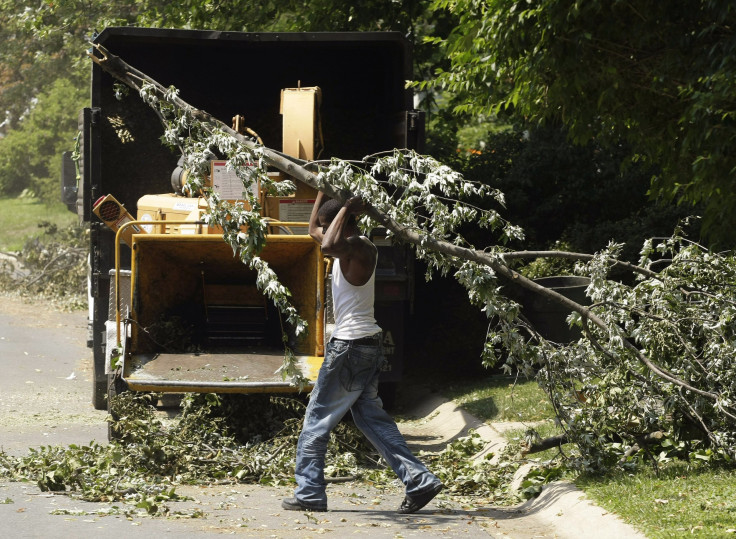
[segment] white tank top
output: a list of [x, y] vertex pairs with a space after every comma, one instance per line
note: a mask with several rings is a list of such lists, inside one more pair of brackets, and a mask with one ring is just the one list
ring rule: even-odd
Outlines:
[[348, 282], [343, 275], [340, 266], [339, 259], [335, 258], [333, 263], [332, 276], [332, 292], [335, 326], [332, 337], [344, 340], [353, 340], [373, 335], [381, 331], [374, 318], [375, 268], [368, 282], [361, 286], [355, 286]]

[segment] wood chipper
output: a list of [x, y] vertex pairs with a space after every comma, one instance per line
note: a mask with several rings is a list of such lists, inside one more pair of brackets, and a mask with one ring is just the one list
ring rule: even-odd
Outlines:
[[[105, 409], [109, 391], [250, 393], [298, 391], [277, 372], [284, 357], [283, 329], [305, 377], [314, 381], [323, 358], [325, 334], [329, 329], [328, 269], [318, 244], [307, 235], [307, 222], [317, 191], [297, 181], [297, 191], [287, 198], [259, 195], [270, 229], [261, 255], [292, 293], [292, 302], [309, 326], [306, 336], [291, 336], [276, 307], [256, 288], [256, 273], [239, 260], [218, 229], [203, 223], [206, 202], [198, 195], [182, 195], [183, 171], [180, 156], [161, 144], [162, 127], [156, 114], [136, 95], [122, 95], [112, 77], [93, 65], [91, 106], [80, 113], [80, 180], [63, 176], [62, 192], [65, 202], [90, 224], [90, 342], [94, 359], [93, 404]], [[161, 83], [175, 86], [185, 100], [237, 129], [245, 125], [268, 146], [301, 159], [357, 158], [395, 148], [421, 149], [424, 134], [422, 113], [412, 110], [412, 95], [404, 86], [412, 74], [408, 42], [398, 33], [248, 33], [126, 28], [106, 28], [94, 41]], [[376, 282], [376, 318], [384, 330], [389, 367], [381, 379], [390, 386], [401, 380], [404, 321], [411, 305], [412, 265], [406, 248], [393, 246], [377, 231], [373, 238], [380, 251]], [[212, 160], [210, 180], [225, 200], [239, 200], [243, 187], [225, 161]]]

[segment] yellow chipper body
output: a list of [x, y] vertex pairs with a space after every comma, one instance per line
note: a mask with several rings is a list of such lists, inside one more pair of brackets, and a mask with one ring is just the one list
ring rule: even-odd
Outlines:
[[[173, 193], [147, 194], [139, 198], [135, 220], [111, 194], [98, 200], [93, 211], [117, 233], [116, 262], [122, 258], [121, 249], [130, 249], [130, 271], [124, 271], [116, 264], [111, 282], [115, 316], [108, 325], [110, 348], [106, 370], [115, 378], [110, 385], [110, 396], [121, 389], [156, 392], [271, 393], [304, 390], [280, 373], [288, 346], [310, 389], [317, 377], [324, 353], [325, 262], [319, 245], [307, 233], [308, 219], [317, 191], [300, 183], [292, 196], [278, 197], [265, 196], [256, 186], [253, 193], [259, 199], [270, 228], [260, 258], [265, 261], [291, 293], [290, 301], [307, 324], [308, 332], [298, 335], [257, 284], [257, 271], [248, 267], [224, 240], [221, 229], [208, 226], [203, 219], [208, 207], [205, 199]], [[318, 116], [319, 88], [300, 88], [282, 90], [283, 147], [302, 158], [313, 159], [316, 146], [321, 142]], [[208, 183], [223, 199], [246, 204], [242, 182], [224, 160], [213, 160]], [[277, 171], [273, 173], [276, 182], [281, 179]]]
[[292, 293], [292, 303], [309, 325], [309, 331], [300, 337], [294, 336], [278, 311], [256, 286], [256, 273], [237, 258], [219, 234], [141, 234], [132, 236], [132, 262], [130, 280], [130, 308], [123, 331], [128, 343], [124, 346], [122, 377], [129, 390], [164, 392], [207, 392], [232, 393], [296, 391], [295, 387], [278, 372], [284, 358], [283, 328], [303, 375], [312, 381], [316, 380], [323, 354], [322, 321], [324, 305], [324, 263], [318, 244], [306, 235], [269, 235], [261, 255]]

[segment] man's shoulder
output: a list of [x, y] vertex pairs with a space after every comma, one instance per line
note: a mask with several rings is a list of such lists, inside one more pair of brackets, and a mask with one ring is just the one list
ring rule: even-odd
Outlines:
[[355, 278], [355, 282], [351, 280], [352, 284], [362, 284], [368, 280], [374, 271], [377, 259], [377, 248], [367, 237], [355, 235], [349, 242], [351, 247], [345, 255], [339, 257], [344, 263], [341, 267], [344, 275], [347, 270], [351, 277]]
[[377, 252], [377, 249], [373, 242], [366, 236], [362, 235], [354, 235], [347, 238], [348, 242], [351, 246], [352, 249], [358, 249], [365, 252]]
[[368, 246], [373, 250], [377, 250], [375, 245], [370, 239], [370, 238], [364, 235], [360, 235], [361, 236], [358, 236], [359, 240]]
[[365, 257], [369, 261], [374, 261], [377, 255], [377, 248], [373, 242], [366, 236], [360, 235], [362, 236], [358, 236], [358, 241], [359, 249], [361, 252], [361, 256]]

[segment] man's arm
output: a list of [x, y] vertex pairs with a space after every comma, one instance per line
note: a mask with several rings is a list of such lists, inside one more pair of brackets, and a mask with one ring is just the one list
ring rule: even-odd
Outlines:
[[345, 231], [351, 215], [357, 215], [363, 211], [363, 200], [359, 197], [353, 197], [348, 199], [332, 221], [324, 234], [323, 239], [321, 244], [323, 253], [341, 259], [350, 255], [354, 242], [349, 241], [348, 237]]
[[348, 224], [351, 215], [358, 215], [364, 211], [364, 201], [359, 197], [353, 197], [346, 202], [328, 228], [323, 238], [322, 247], [323, 253], [339, 259], [341, 271], [346, 280], [355, 286], [361, 286], [369, 280], [374, 271], [377, 254], [375, 246], [367, 239], [357, 234], [353, 235], [347, 235], [345, 229]]
[[311, 237], [319, 243], [322, 243], [324, 235], [318, 219], [318, 215], [319, 209], [324, 202], [324, 194], [319, 190], [310, 216], [308, 232]]

